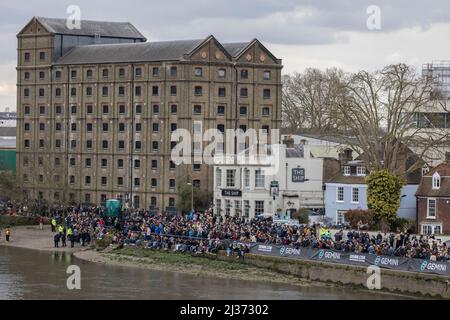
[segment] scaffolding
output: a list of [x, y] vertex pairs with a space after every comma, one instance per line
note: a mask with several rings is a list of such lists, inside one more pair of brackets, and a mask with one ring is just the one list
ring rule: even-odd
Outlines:
[[450, 60], [434, 60], [430, 63], [422, 64], [422, 76], [430, 77], [436, 80], [435, 89], [441, 93], [443, 98], [450, 99]]

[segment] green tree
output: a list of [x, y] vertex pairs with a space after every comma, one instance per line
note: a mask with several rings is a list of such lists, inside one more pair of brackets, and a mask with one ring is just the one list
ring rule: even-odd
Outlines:
[[[178, 186], [177, 194], [177, 198], [176, 205], [177, 209], [182, 211], [187, 212], [191, 210], [192, 186], [185, 183], [183, 183]], [[194, 202], [194, 209], [202, 211], [208, 209], [212, 199], [212, 195], [210, 192], [201, 189], [194, 186], [193, 194]]]
[[385, 221], [392, 225], [397, 221], [396, 213], [400, 205], [401, 188], [405, 183], [403, 179], [391, 173], [387, 170], [379, 170], [377, 171], [373, 171], [366, 177], [367, 189], [367, 197], [368, 207], [375, 212], [375, 219], [378, 221]]

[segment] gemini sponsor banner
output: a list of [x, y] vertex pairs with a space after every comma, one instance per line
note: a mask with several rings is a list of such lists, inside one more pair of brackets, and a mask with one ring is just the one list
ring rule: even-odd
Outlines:
[[408, 262], [412, 259], [402, 257], [388, 256], [382, 256], [372, 255], [368, 254], [370, 255], [366, 255], [366, 257], [368, 261], [371, 265], [374, 265], [383, 268], [399, 270], [408, 271], [409, 269]]
[[419, 272], [438, 274], [446, 275], [450, 275], [450, 264], [445, 262], [431, 261], [427, 260], [415, 259], [411, 259], [410, 264], [409, 262], [410, 271]]
[[257, 244], [256, 249], [258, 253], [260, 252], [267, 253], [272, 253], [275, 246], [269, 245], [258, 245]]
[[446, 262], [435, 262], [427, 260], [406, 258], [407, 257], [385, 256], [378, 256], [369, 254], [338, 251], [329, 249], [316, 249], [310, 248], [274, 245], [260, 244], [250, 246], [250, 253], [255, 254], [275, 256], [314, 261], [320, 261], [360, 266], [365, 266], [374, 265], [383, 268], [395, 270], [416, 272], [437, 274], [450, 276], [450, 263]]

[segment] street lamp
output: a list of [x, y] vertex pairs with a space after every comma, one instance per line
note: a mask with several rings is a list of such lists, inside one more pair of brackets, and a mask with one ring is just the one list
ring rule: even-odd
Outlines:
[[188, 182], [188, 183], [186, 184], [191, 186], [191, 211], [193, 215], [194, 212], [194, 188], [193, 183]]

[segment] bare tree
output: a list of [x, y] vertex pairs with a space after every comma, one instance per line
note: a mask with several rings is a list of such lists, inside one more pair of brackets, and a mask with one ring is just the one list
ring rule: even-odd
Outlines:
[[21, 194], [20, 189], [16, 180], [16, 177], [12, 172], [8, 171], [0, 171], [0, 195], [12, 201], [16, 201], [20, 198]]
[[328, 133], [335, 130], [334, 112], [334, 108], [339, 91], [341, 90], [344, 77], [343, 71], [336, 69], [327, 69], [325, 72], [318, 69], [307, 69], [302, 73], [296, 73], [284, 77], [283, 83], [282, 107], [284, 124], [288, 127], [294, 129], [300, 129], [316, 133]]
[[[32, 196], [31, 199], [24, 199], [24, 203], [30, 202], [29, 205], [36, 210], [40, 211], [48, 209], [47, 207], [60, 206], [65, 208], [72, 204], [72, 201], [70, 195], [72, 194], [76, 195], [76, 191], [69, 181], [67, 170], [68, 163], [64, 163], [63, 157], [59, 157], [59, 161], [57, 164], [53, 154], [39, 155], [31, 155], [28, 161], [28, 165], [30, 168], [27, 175], [27, 180], [23, 182], [32, 190], [36, 198]], [[41, 190], [44, 194], [44, 199], [40, 199], [35, 193]]]
[[[370, 170], [385, 170], [396, 175], [403, 175], [419, 168], [427, 161], [427, 157], [432, 151], [439, 152], [449, 139], [448, 129], [431, 126], [423, 126], [418, 123], [418, 116], [425, 110], [435, 110], [443, 107], [441, 101], [433, 98], [433, 91], [435, 79], [420, 76], [415, 69], [404, 64], [390, 65], [379, 71], [373, 72], [362, 71], [352, 75], [342, 86], [339, 92], [334, 115], [340, 138], [360, 155]], [[405, 155], [409, 148], [413, 149], [416, 154], [405, 159], [410, 164], [406, 167], [402, 166], [403, 162], [398, 160]]]

